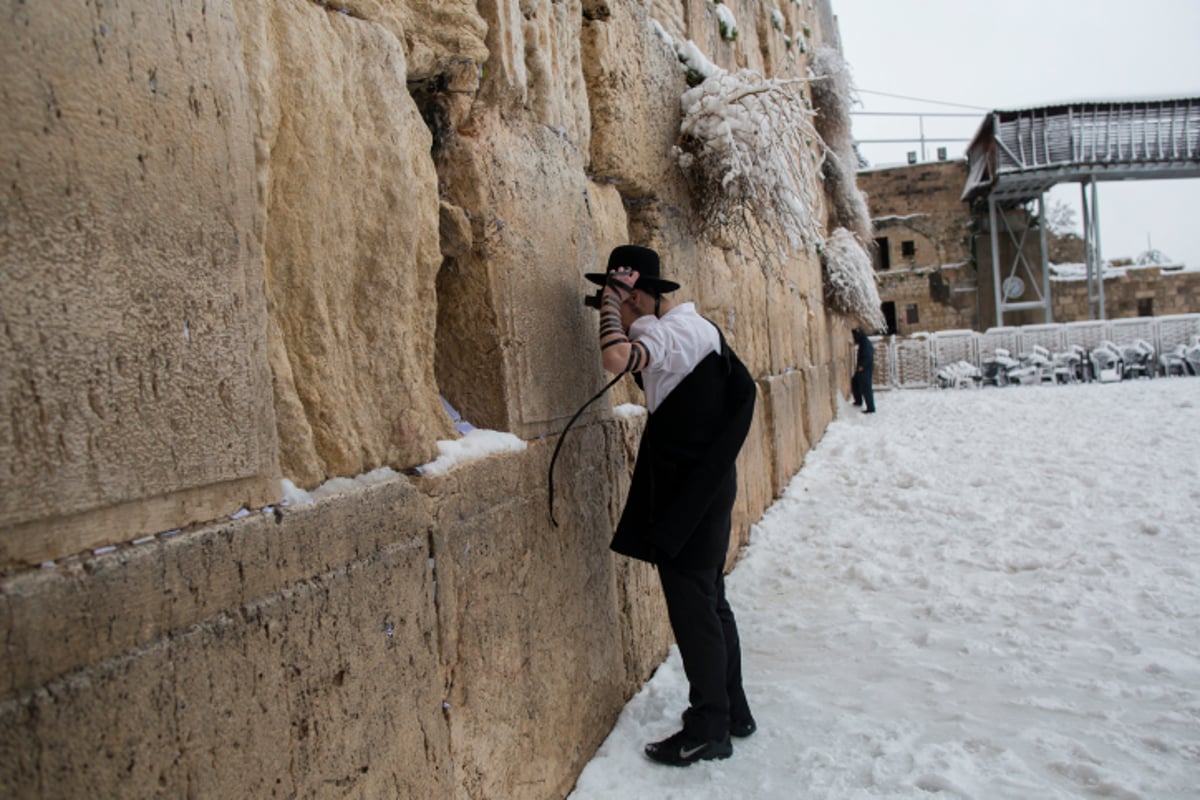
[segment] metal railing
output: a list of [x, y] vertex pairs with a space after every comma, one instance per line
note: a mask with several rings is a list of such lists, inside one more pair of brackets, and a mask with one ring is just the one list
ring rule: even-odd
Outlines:
[[1169, 316], [1128, 318], [992, 328], [982, 332], [971, 330], [951, 330], [903, 337], [893, 336], [871, 337], [875, 350], [874, 389], [928, 388], [935, 385], [937, 373], [945, 367], [962, 362], [979, 369], [1001, 349], [1016, 359], [1031, 353], [1035, 347], [1042, 347], [1054, 354], [1076, 346], [1090, 352], [1106, 341], [1120, 347], [1133, 345], [1142, 340], [1152, 345], [1157, 354], [1167, 353], [1180, 345], [1190, 345], [1200, 333], [1200, 313]]

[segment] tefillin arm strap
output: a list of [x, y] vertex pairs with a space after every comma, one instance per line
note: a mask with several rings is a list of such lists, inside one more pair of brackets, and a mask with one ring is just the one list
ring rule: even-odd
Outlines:
[[578, 410], [570, 420], [560, 436], [553, 453], [548, 472], [549, 513], [553, 526], [557, 528], [558, 524], [554, 517], [554, 466], [564, 441], [568, 432], [587, 407], [601, 397], [621, 379], [625, 373], [620, 373], [611, 380], [595, 395], [582, 406]]

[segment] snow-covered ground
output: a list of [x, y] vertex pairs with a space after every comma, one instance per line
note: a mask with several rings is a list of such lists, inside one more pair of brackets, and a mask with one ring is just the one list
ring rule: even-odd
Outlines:
[[676, 650], [628, 705], [607, 740], [579, 779], [572, 800], [699, 798], [1016, 798], [1200, 798], [1200, 378], [1176, 378], [1090, 385], [877, 392], [878, 414], [866, 416], [848, 404], [807, 459], [800, 473], [753, 531], [751, 544], [727, 581], [740, 626], [747, 689], [761, 729], [736, 745], [733, 758], [680, 769], [655, 765], [642, 755], [643, 743], [675, 732], [687, 692]]

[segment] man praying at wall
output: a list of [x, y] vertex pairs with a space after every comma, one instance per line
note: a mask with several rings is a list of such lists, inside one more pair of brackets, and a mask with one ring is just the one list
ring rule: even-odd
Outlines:
[[591, 273], [585, 277], [602, 286], [599, 335], [603, 368], [614, 374], [630, 372], [645, 395], [649, 416], [640, 444], [628, 497], [611, 545], [615, 552], [655, 564], [689, 685], [689, 706], [683, 714], [683, 728], [668, 738], [645, 746], [646, 756], [658, 762], [682, 767], [700, 760], [728, 758], [732, 753], [731, 737], [749, 736], [757, 729], [742, 684], [739, 638], [736, 623], [725, 595], [724, 572], [737, 484], [734, 462], [750, 427], [756, 396], [756, 384], [715, 325], [699, 315], [691, 302], [675, 304], [667, 295], [680, 285], [660, 277], [659, 254], [646, 247], [623, 245], [612, 250], [606, 274]]
[[865, 405], [862, 413], [875, 413], [875, 404], [873, 394], [873, 376], [874, 366], [873, 345], [865, 332], [859, 328], [853, 328], [852, 335], [857, 347], [855, 371], [851, 381], [853, 404], [857, 406]]

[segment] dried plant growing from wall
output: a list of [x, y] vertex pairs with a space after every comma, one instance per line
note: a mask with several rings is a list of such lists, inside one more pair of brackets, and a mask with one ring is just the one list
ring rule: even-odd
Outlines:
[[806, 107], [802, 80], [766, 79], [749, 69], [731, 73], [717, 69], [682, 96], [683, 117], [677, 158], [696, 199], [699, 223], [707, 239], [723, 247], [744, 244], [758, 256], [765, 270], [783, 258], [782, 242], [795, 250], [815, 248], [822, 240], [822, 195], [818, 182], [825, 149], [811, 119], [813, 112]]
[[871, 257], [864, 246], [855, 235], [845, 228], [839, 226], [821, 247], [821, 253], [826, 301], [831, 308], [856, 320], [865, 330], [872, 332], [886, 329], [886, 322], [883, 316]]
[[816, 112], [815, 126], [828, 148], [824, 169], [825, 191], [830, 203], [831, 226], [844, 227], [856, 235], [864, 246], [869, 246], [873, 237], [870, 215], [864, 195], [857, 187], [855, 177], [858, 165], [851, 129], [850, 112], [854, 89], [848, 66], [838, 51], [827, 47], [819, 47], [814, 53], [811, 64], [814, 75], [811, 91]]

